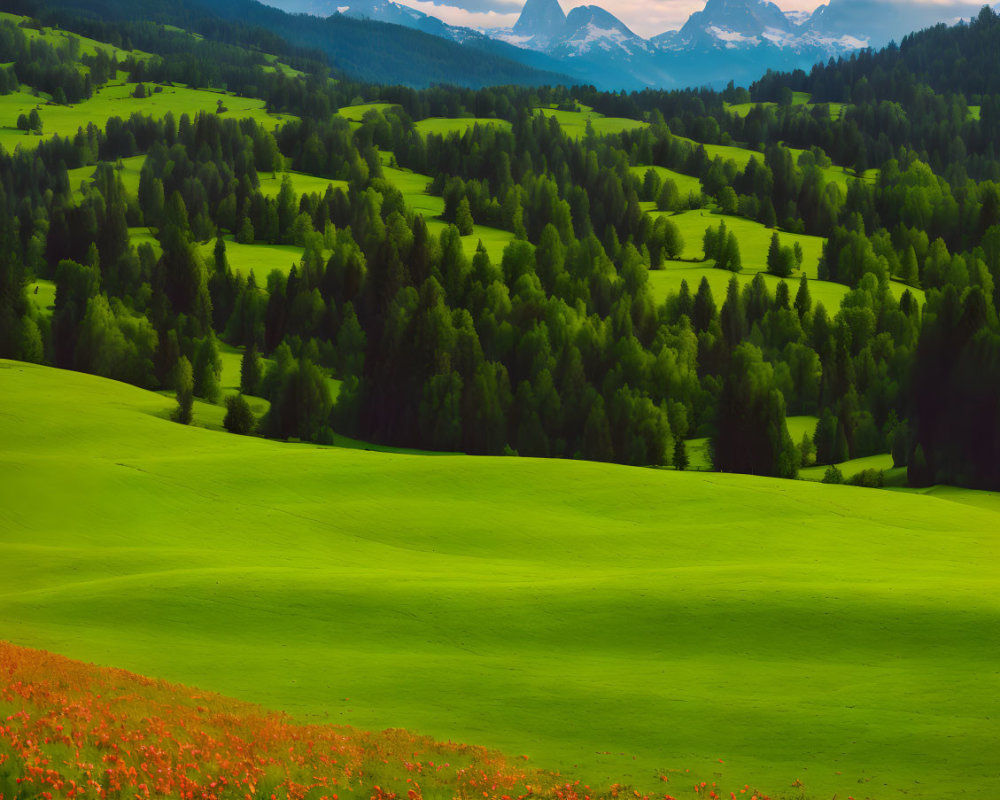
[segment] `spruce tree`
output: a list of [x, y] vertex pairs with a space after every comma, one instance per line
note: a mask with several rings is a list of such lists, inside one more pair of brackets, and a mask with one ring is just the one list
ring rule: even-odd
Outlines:
[[241, 369], [240, 392], [244, 394], [248, 394], [252, 395], [256, 394], [257, 389], [261, 376], [261, 366], [255, 343], [251, 343], [246, 349], [241, 360]]

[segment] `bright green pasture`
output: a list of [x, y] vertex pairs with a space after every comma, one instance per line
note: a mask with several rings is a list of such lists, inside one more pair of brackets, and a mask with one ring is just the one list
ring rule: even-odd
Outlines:
[[423, 136], [433, 133], [442, 136], [457, 132], [463, 134], [477, 125], [482, 126], [497, 126], [505, 130], [511, 130], [511, 124], [506, 120], [491, 118], [427, 118], [416, 123], [416, 129]]
[[[630, 171], [642, 180], [649, 169], [653, 169], [659, 176], [662, 183], [669, 179], [674, 181], [677, 186], [679, 194], [683, 199], [692, 193], [700, 193], [702, 189], [701, 183], [698, 178], [680, 173], [660, 166], [631, 166]], [[646, 209], [647, 210], [655, 209], [655, 204]]]
[[[383, 176], [400, 191], [407, 206], [416, 213], [423, 215], [430, 233], [438, 237], [448, 224], [438, 218], [444, 211], [444, 198], [430, 194], [426, 191], [432, 181], [432, 177], [407, 170], [382, 166]], [[461, 237], [464, 253], [470, 258], [474, 255], [481, 240], [493, 263], [499, 263], [505, 248], [515, 238], [511, 232], [483, 225], [475, 224], [473, 234]]]
[[[832, 165], [821, 170], [828, 182], [835, 182], [841, 187], [845, 195], [850, 182], [859, 179], [854, 168]], [[874, 184], [878, 180], [879, 169], [874, 168], [863, 171], [862, 178], [866, 183]], [[805, 150], [790, 147], [788, 148], [796, 162]]]
[[49, 280], [39, 279], [30, 284], [27, 289], [28, 296], [40, 313], [44, 316], [51, 316], [54, 310], [56, 289], [55, 283]]
[[259, 173], [260, 189], [261, 193], [268, 197], [276, 197], [280, 191], [284, 176], [289, 175], [294, 190], [298, 195], [316, 193], [322, 196], [331, 185], [334, 189], [341, 189], [346, 192], [348, 185], [347, 181], [319, 177], [295, 171], [290, 171], [286, 173]]
[[[663, 270], [649, 270], [649, 284], [654, 300], [659, 303], [663, 301], [671, 294], [679, 292], [682, 281], [686, 281], [692, 296], [696, 293], [703, 277], [707, 279], [717, 306], [721, 307], [726, 295], [728, 284], [734, 273], [711, 266], [711, 262], [687, 262], [667, 261]], [[848, 290], [847, 286], [833, 282], [810, 280], [808, 285], [813, 306], [821, 302], [831, 315], [835, 314]], [[772, 295], [781, 279], [768, 273], [761, 273], [769, 291]], [[741, 287], [752, 280], [756, 273], [745, 271], [735, 275]], [[787, 282], [792, 299], [798, 291], [799, 278], [788, 278]]]
[[377, 110], [384, 113], [388, 109], [396, 107], [396, 104], [380, 103], [369, 103], [342, 107], [337, 112], [337, 114], [351, 121], [360, 123], [365, 113], [371, 110]]
[[807, 434], [811, 439], [815, 431], [818, 418], [814, 416], [791, 416], [786, 418], [786, 425], [792, 439], [795, 444], [799, 444], [802, 440], [804, 434]]
[[[253, 270], [258, 286], [265, 286], [267, 277], [270, 272], [276, 270], [287, 276], [292, 267], [299, 264], [304, 254], [304, 248], [293, 245], [274, 245], [265, 243], [245, 244], [236, 242], [231, 234], [223, 237], [225, 242], [227, 260], [234, 273], [240, 271], [246, 278]], [[214, 264], [214, 256], [215, 238], [198, 246], [206, 264]]]
[[137, 84], [125, 83], [106, 86], [96, 91], [93, 97], [75, 105], [48, 105], [45, 101], [24, 91], [0, 96], [0, 144], [11, 153], [17, 146], [33, 148], [42, 137], [16, 130], [16, 121], [20, 114], [29, 114], [33, 108], [38, 107], [45, 137], [56, 135], [71, 137], [91, 122], [103, 129], [108, 119], [116, 116], [127, 119], [133, 112], [158, 118], [171, 111], [177, 118], [186, 113], [192, 116], [201, 111], [216, 113], [218, 100], [222, 99], [227, 110], [221, 117], [239, 119], [252, 118], [269, 129], [292, 116], [266, 113], [263, 100], [240, 97], [216, 91], [186, 88], [182, 86], [164, 87], [162, 92], [143, 99], [135, 99], [131, 95]]
[[[137, 197], [141, 171], [146, 155], [140, 155], [122, 159], [115, 163], [117, 174], [120, 178], [127, 193]], [[79, 197], [81, 184], [92, 184], [97, 168], [94, 164], [82, 167], [71, 169], [67, 171], [70, 189]], [[120, 165], [120, 169], [116, 168]]]
[[[983, 798], [1000, 794], [996, 757], [1000, 731], [1000, 514], [920, 495], [695, 472], [682, 473], [589, 463], [506, 458], [432, 458], [272, 442], [176, 425], [164, 419], [174, 404], [169, 398], [85, 375], [6, 362], [0, 370], [0, 532], [0, 635], [7, 640], [223, 692], [318, 721], [349, 722], [364, 728], [404, 727], [443, 738], [488, 744], [594, 785], [616, 781], [691, 798], [690, 780], [717, 780], [726, 796], [749, 782], [778, 797]], [[665, 788], [657, 776], [676, 769]]]
[[648, 126], [647, 123], [633, 119], [605, 117], [598, 112], [590, 111], [563, 111], [547, 108], [537, 108], [535, 113], [551, 118], [555, 118], [568, 137], [579, 138], [585, 136], [588, 120], [596, 135], [604, 135], [615, 134]]
[[[892, 456], [888, 454], [879, 454], [877, 455], [854, 459], [836, 465], [841, 471], [845, 480], [865, 470], [872, 469], [888, 472], [894, 469]], [[820, 465], [799, 470], [799, 477], [804, 480], [821, 481], [826, 471], [827, 465]]]
[[[703, 208], [676, 214], [665, 212], [651, 212], [655, 214], [666, 214], [678, 228], [684, 240], [685, 247], [681, 257], [688, 259], [700, 259], [704, 257], [703, 238], [705, 230], [710, 227], [716, 228], [723, 220], [728, 230], [733, 231], [739, 240], [743, 269], [750, 271], [766, 270], [767, 264], [767, 255], [772, 235], [775, 231], [758, 222], [744, 218], [713, 213]], [[781, 245], [789, 248], [799, 242], [804, 254], [802, 270], [809, 278], [815, 278], [824, 241], [821, 237], [778, 231]]]
[[158, 239], [156, 238], [148, 227], [134, 227], [129, 229], [129, 236], [130, 242], [133, 247], [137, 248], [142, 244], [148, 244], [152, 247], [157, 258], [162, 254], [162, 247]]
[[[718, 145], [704, 144], [703, 146], [709, 158], [720, 157], [724, 160], [733, 160], [740, 169], [745, 169], [750, 160], [756, 160], [760, 163], [764, 163], [764, 154], [750, 149], [728, 145]], [[838, 166], [832, 166], [822, 170], [827, 181], [834, 182], [841, 186], [845, 191], [850, 180], [856, 179], [853, 170]], [[864, 172], [864, 181], [869, 182], [877, 181], [878, 169], [873, 169]], [[803, 151], [801, 149], [789, 148], [796, 160]], [[693, 145], [698, 145], [693, 140], [679, 137]]]
[[701, 145], [710, 159], [720, 158], [734, 161], [740, 169], [744, 169], [751, 159], [756, 159], [762, 164], [765, 156], [759, 152], [745, 148], [731, 145], [702, 144], [686, 137], [676, 137], [695, 147]]
[[[828, 106], [831, 119], [839, 119], [847, 104], [835, 102], [823, 103], [810, 103], [811, 95], [806, 92], [793, 92], [792, 106], [805, 106], [810, 109], [823, 105]], [[744, 119], [754, 107], [777, 107], [777, 102], [763, 102], [761, 103], [725, 104], [728, 111]]]
[[987, 509], [996, 512], [1000, 512], [1000, 493], [947, 486], [934, 486], [929, 488], [912, 489], [908, 487], [901, 487], [894, 490], [904, 492], [917, 493], [953, 502]]
[[120, 160], [121, 168], [118, 172], [126, 192], [133, 196], [137, 197], [141, 171], [146, 159], [146, 155], [139, 155]]

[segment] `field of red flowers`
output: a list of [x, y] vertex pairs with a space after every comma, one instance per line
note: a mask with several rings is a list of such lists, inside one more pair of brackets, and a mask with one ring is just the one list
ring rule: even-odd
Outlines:
[[[96, 667], [45, 652], [0, 643], [0, 800], [78, 798], [145, 800], [154, 796], [198, 800], [527, 800], [674, 800], [672, 794], [650, 795], [616, 784], [600, 791], [561, 779], [557, 773], [528, 769], [525, 757], [511, 759], [477, 746], [437, 742], [396, 728], [374, 733], [343, 727], [298, 724], [283, 714], [215, 695], [114, 669]], [[676, 794], [713, 800], [768, 800], [748, 786], [724, 794], [714, 785], [663, 775], [664, 785], [680, 784]]]

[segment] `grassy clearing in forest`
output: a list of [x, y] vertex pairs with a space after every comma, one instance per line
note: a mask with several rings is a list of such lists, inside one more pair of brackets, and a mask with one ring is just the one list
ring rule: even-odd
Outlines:
[[633, 119], [605, 117], [596, 111], [564, 111], [548, 108], [537, 108], [534, 113], [550, 118], [555, 118], [568, 137], [573, 138], [580, 138], [585, 137], [588, 120], [592, 126], [596, 135], [616, 134], [625, 131], [646, 127], [647, 123]]
[[[739, 240], [741, 257], [744, 271], [761, 271], [767, 269], [767, 255], [772, 235], [775, 231], [758, 222], [741, 217], [723, 215], [704, 209], [697, 209], [676, 214], [668, 212], [650, 212], [656, 215], [666, 215], [676, 225], [684, 240], [683, 259], [704, 259], [703, 237], [706, 229], [718, 227], [721, 222], [725, 222], [727, 229], [735, 233]], [[815, 278], [825, 239], [819, 237], [778, 231], [782, 247], [792, 247], [796, 243], [800, 244], [804, 255], [802, 270], [809, 278]]]
[[[231, 234], [223, 237], [226, 245], [226, 256], [233, 273], [240, 271], [246, 278], [253, 271], [258, 287], [267, 287], [267, 274], [276, 270], [287, 276], [293, 266], [298, 266], [304, 254], [304, 249], [295, 245], [274, 245], [265, 243], [245, 244], [236, 242]], [[213, 239], [198, 246], [205, 263], [210, 266], [214, 264], [214, 249], [216, 240]]]
[[284, 173], [273, 173], [263, 172], [258, 174], [260, 184], [259, 188], [262, 194], [267, 197], [275, 197], [279, 194], [285, 175], [290, 178], [294, 190], [297, 195], [316, 193], [323, 197], [330, 186], [335, 190], [340, 189], [346, 192], [348, 188], [348, 181], [319, 177], [296, 171], [291, 171]]
[[[668, 179], [673, 180], [677, 186], [680, 197], [685, 199], [692, 193], [701, 193], [702, 189], [701, 183], [698, 178], [680, 173], [658, 166], [631, 166], [630, 171], [642, 180], [649, 169], [653, 169], [659, 176], [662, 183]], [[651, 203], [650, 206], [644, 206], [645, 210], [655, 210], [655, 203]]]
[[[439, 218], [444, 212], [444, 199], [440, 196], [428, 194], [427, 188], [432, 181], [432, 177], [407, 170], [382, 166], [383, 175], [402, 193], [405, 204], [416, 213], [423, 214], [429, 232], [438, 237], [448, 224]], [[505, 248], [515, 238], [512, 232], [477, 224], [476, 223], [473, 234], [461, 237], [464, 252], [471, 260], [481, 240], [489, 255], [492, 262], [499, 263]]]
[[338, 115], [353, 122], [360, 123], [365, 113], [371, 110], [376, 110], [384, 113], [386, 111], [391, 108], [398, 107], [394, 104], [382, 103], [368, 103], [342, 107], [337, 112]]
[[428, 118], [416, 122], [416, 129], [423, 136], [433, 133], [442, 136], [446, 136], [452, 133], [458, 133], [463, 134], [475, 126], [497, 126], [508, 131], [513, 126], [507, 121], [502, 119], [488, 118]]
[[[178, 120], [185, 113], [192, 117], [199, 112], [216, 113], [220, 99], [227, 110], [220, 116], [235, 119], [251, 118], [270, 130], [282, 122], [293, 119], [290, 115], [270, 114], [265, 111], [263, 100], [236, 96], [215, 90], [192, 89], [181, 86], [163, 87], [162, 91], [143, 99], [132, 98], [137, 83], [115, 83], [101, 88], [89, 99], [74, 105], [55, 105], [24, 91], [0, 96], [0, 144], [10, 153], [18, 146], [33, 149], [40, 139], [58, 134], [63, 137], [71, 137], [91, 122], [102, 129], [111, 117], [126, 119], [134, 112], [160, 119], [170, 111]], [[43, 124], [43, 137], [16, 130], [16, 121], [20, 114], [28, 114], [37, 107]], [[151, 91], [155, 84], [146, 84]]]
[[994, 761], [1000, 733], [1000, 607], [998, 512], [930, 497], [742, 476], [640, 469], [605, 464], [506, 458], [432, 458], [273, 442], [168, 423], [173, 400], [97, 377], [2, 361], [0, 433], [0, 559], [5, 566], [0, 637], [286, 709], [301, 719], [346, 722], [368, 729], [395, 727], [530, 755], [532, 764], [560, 769], [564, 778], [601, 786], [614, 781], [673, 793], [658, 780], [672, 768], [735, 788], [747, 782], [790, 797], [839, 797], [990, 797], [1000, 792]]

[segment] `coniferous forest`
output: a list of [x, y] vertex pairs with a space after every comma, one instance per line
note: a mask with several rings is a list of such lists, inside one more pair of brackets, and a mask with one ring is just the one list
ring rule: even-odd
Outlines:
[[[818, 66], [809, 74], [768, 74], [749, 89], [604, 94], [587, 87], [403, 88], [359, 83], [326, 67], [321, 54], [291, 47], [273, 35], [217, 21], [204, 39], [148, 21], [100, 21], [47, 8], [48, 19], [122, 47], [113, 58], [29, 36], [31, 22], [0, 24], [0, 91], [10, 94], [26, 83], [65, 105], [85, 101], [118, 76], [138, 85], [136, 98], [179, 84], [257, 98], [288, 119], [272, 126], [209, 112], [151, 117], [139, 110], [1, 155], [0, 355], [86, 371], [151, 388], [218, 401], [218, 344], [244, 349], [243, 392], [270, 401], [256, 428], [263, 435], [331, 442], [333, 431], [380, 443], [424, 449], [684, 466], [686, 438], [710, 437], [712, 463], [719, 470], [792, 477], [803, 463], [829, 464], [889, 451], [914, 486], [939, 482], [1000, 489], [1000, 416], [995, 391], [1000, 361], [1000, 155], [996, 150], [1000, 103], [987, 69], [941, 70], [933, 60], [957, 47], [971, 66], [989, 60], [1000, 39], [998, 15], [986, 7], [971, 24], [916, 33], [893, 47]], [[772, 237], [766, 270], [782, 281], [769, 284], [761, 273], [740, 283], [741, 241], [725, 224], [735, 218], [824, 240], [815, 278], [806, 278], [801, 254]], [[245, 274], [228, 265], [225, 235], [238, 242], [298, 245], [305, 253], [289, 273]], [[723, 294], [704, 278], [655, 299], [650, 278], [694, 249], [734, 276]], [[433, 234], [384, 169], [428, 176], [427, 193], [443, 197], [446, 228]], [[637, 122], [620, 132], [569, 131], [537, 108], [595, 111]], [[262, 193], [260, 181], [288, 169], [331, 181], [325, 191], [298, 192], [288, 179], [274, 197]], [[720, 225], [687, 242], [673, 215], [694, 209], [721, 212]], [[462, 248], [475, 224], [506, 232], [513, 240], [501, 253]], [[37, 277], [57, 286], [52, 316], [39, 315], [25, 288]], [[483, 123], [446, 133], [420, 131], [421, 119], [473, 117]], [[813, 436], [793, 442], [783, 422], [791, 414], [819, 417]], [[115, 164], [144, 155], [136, 194], [127, 193]], [[846, 286], [839, 306], [814, 300], [816, 280]], [[44, 134], [47, 104], [17, 124], [27, 136]], [[683, 194], [656, 167], [697, 179], [701, 190]], [[93, 165], [95, 178], [79, 195], [67, 172]], [[336, 112], [362, 100], [377, 104], [354, 123]], [[274, 70], [262, 51], [267, 45], [295, 69]], [[129, 230], [148, 225], [156, 242], [133, 243]], [[744, 164], [712, 150], [714, 146], [743, 148]], [[343, 383], [334, 402], [326, 380], [331, 375]], [[738, 103], [754, 103], [744, 116], [730, 112]]]

